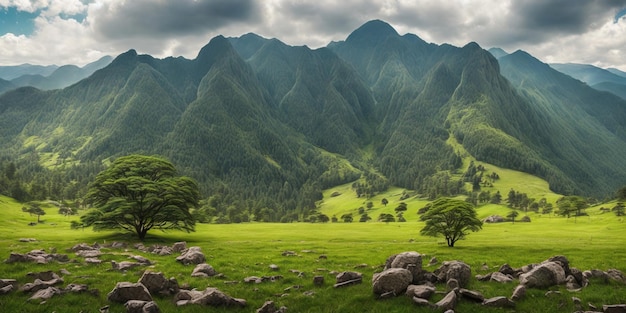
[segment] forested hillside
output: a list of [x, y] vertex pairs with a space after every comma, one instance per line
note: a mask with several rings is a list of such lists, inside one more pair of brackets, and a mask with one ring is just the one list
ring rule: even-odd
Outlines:
[[445, 177], [461, 171], [462, 155], [447, 143], [452, 137], [479, 160], [545, 177], [556, 192], [602, 197], [609, 195], [625, 183], [626, 169], [622, 164], [626, 145], [626, 102], [603, 93], [594, 93], [558, 76], [547, 83], [546, 65], [532, 58], [517, 66], [518, 52], [501, 58], [500, 62], [474, 42], [462, 47], [430, 44], [411, 34], [400, 36], [388, 23], [371, 20], [344, 40], [319, 49], [290, 46], [276, 39], [266, 39], [251, 33], [237, 38], [214, 37], [192, 60], [181, 57], [158, 59], [129, 50], [86, 79], [62, 90], [44, 91], [26, 86], [0, 95], [0, 192], [23, 200], [44, 198], [79, 199], [92, 177], [116, 157], [133, 153], [164, 155], [183, 173], [198, 180], [205, 199], [204, 214], [230, 221], [242, 221], [249, 217], [269, 221], [301, 219], [314, 210], [323, 189], [359, 180], [355, 187], [368, 196], [393, 185], [434, 196], [463, 192], [461, 182], [451, 182]]

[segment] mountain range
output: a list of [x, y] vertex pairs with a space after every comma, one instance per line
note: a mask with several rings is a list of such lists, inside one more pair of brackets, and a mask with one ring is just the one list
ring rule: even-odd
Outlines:
[[367, 22], [343, 40], [318, 49], [288, 45], [276, 39], [267, 39], [251, 33], [235, 38], [215, 37], [192, 59], [170, 57], [159, 59], [130, 50], [116, 57], [111, 63], [67, 88], [45, 91], [25, 86], [0, 95], [0, 145], [5, 156], [53, 161], [55, 169], [69, 171], [78, 168], [86, 174], [71, 177], [79, 181], [86, 180], [113, 158], [131, 153], [158, 154], [169, 158], [181, 172], [198, 180], [206, 196], [219, 196], [224, 203], [267, 212], [270, 221], [290, 212], [313, 210], [323, 188], [364, 179], [371, 189], [380, 189], [390, 184], [422, 192], [442, 171], [460, 173], [463, 155], [455, 146], [456, 142], [478, 160], [540, 176], [548, 181], [555, 192], [605, 198], [626, 183], [626, 167], [622, 166], [626, 149], [626, 101], [610, 93], [602, 92], [556, 70], [523, 51], [495, 56], [473, 42], [461, 47], [428, 43], [413, 34], [399, 35], [391, 25], [379, 20]]
[[551, 64], [549, 65], [559, 71], [578, 79], [586, 83], [593, 88], [598, 90], [610, 92], [619, 96], [624, 99], [626, 99], [626, 72], [621, 71], [613, 68], [605, 69], [599, 68], [593, 65], [572, 63], [560, 64]]
[[54, 65], [48, 66], [44, 66], [25, 64], [14, 66], [0, 66], [0, 94], [9, 90], [21, 87], [29, 86], [44, 90], [60, 89], [73, 84], [91, 75], [97, 70], [102, 68], [109, 64], [113, 58], [109, 56], [105, 56], [96, 61], [81, 67], [74, 65], [64, 65], [59, 67]]

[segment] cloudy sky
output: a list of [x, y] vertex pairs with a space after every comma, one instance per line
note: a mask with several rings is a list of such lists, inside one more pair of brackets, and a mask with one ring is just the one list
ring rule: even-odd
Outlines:
[[587, 63], [602, 67], [616, 67], [626, 72], [626, 0], [341, 0], [65, 0], [0, 0], [0, 65], [33, 64], [72, 64], [83, 65], [106, 55], [115, 56], [130, 49], [158, 57], [179, 56], [194, 58], [201, 47], [216, 35], [237, 36], [252, 32], [267, 38], [277, 38], [290, 45], [306, 45], [312, 48], [324, 47], [331, 41], [344, 40], [350, 33], [368, 20], [381, 19], [392, 25], [400, 34], [413, 33], [425, 40], [436, 44], [449, 43], [460, 47], [473, 40], [484, 48], [499, 47], [511, 52], [521, 48], [545, 62], [562, 62]]

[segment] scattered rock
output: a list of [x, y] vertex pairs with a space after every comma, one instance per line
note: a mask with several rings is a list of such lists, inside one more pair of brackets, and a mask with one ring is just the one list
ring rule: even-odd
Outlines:
[[55, 295], [57, 294], [61, 294], [61, 290], [55, 287], [47, 287], [47, 288], [36, 291], [27, 301], [38, 300], [42, 302], [47, 300], [51, 298]]
[[217, 273], [214, 268], [210, 265], [206, 263], [202, 263], [197, 265], [196, 266], [192, 272], [191, 276], [194, 277], [208, 277], [215, 276]]
[[462, 288], [460, 288], [458, 292], [462, 297], [473, 301], [482, 303], [485, 299], [483, 294], [477, 291], [470, 290]]
[[12, 286], [12, 289], [16, 289], [18, 288], [18, 284], [16, 279], [0, 279], [0, 288], [4, 288], [8, 286]]
[[297, 253], [293, 251], [285, 251], [280, 255], [285, 256], [297, 256]]
[[498, 215], [493, 215], [488, 217], [483, 220], [484, 223], [501, 223], [506, 221], [507, 220], [503, 217]]
[[495, 272], [491, 274], [490, 281], [492, 281], [502, 283], [509, 283], [513, 281], [513, 279], [510, 275], [506, 275], [500, 272]]
[[26, 292], [34, 292], [54, 286], [63, 283], [63, 279], [61, 278], [56, 278], [49, 280], [45, 281], [38, 279], [34, 279], [36, 280], [32, 283], [27, 283], [23, 285], [20, 289], [21, 291]]
[[201, 251], [201, 247], [193, 246], [184, 251], [180, 256], [175, 259], [179, 262], [180, 262], [185, 265], [194, 264], [199, 264], [204, 263], [206, 259], [204, 255]]
[[178, 293], [179, 289], [178, 283], [174, 278], [170, 279], [166, 278], [163, 273], [157, 272], [145, 271], [139, 280], [139, 282], [146, 287], [151, 294], [168, 295], [172, 295]]
[[610, 269], [606, 271], [607, 276], [611, 279], [617, 282], [624, 284], [626, 283], [626, 278], [625, 278], [623, 273], [620, 271], [616, 269]]
[[338, 274], [337, 273], [336, 280], [336, 284], [334, 284], [334, 288], [342, 287], [362, 283], [362, 274], [358, 272], [354, 272], [346, 271]]
[[127, 313], [160, 313], [160, 310], [157, 305], [154, 301], [131, 300], [129, 300], [124, 304]]
[[134, 262], [125, 261], [119, 262], [119, 263], [113, 260], [112, 262], [111, 260], [112, 269], [120, 271], [126, 271], [135, 267], [142, 265], [142, 264]]
[[603, 305], [603, 312], [606, 313], [626, 313], [626, 304], [615, 304], [611, 305]]
[[53, 261], [62, 262], [69, 262], [69, 257], [64, 254], [47, 254], [44, 250], [33, 250], [25, 254], [14, 253], [12, 252], [7, 260], [4, 262], [8, 264], [19, 262], [29, 262], [41, 264], [46, 264]]
[[380, 295], [384, 293], [391, 292], [395, 295], [398, 295], [404, 292], [411, 283], [413, 279], [412, 273], [408, 270], [403, 268], [391, 268], [379, 273], [374, 274], [372, 280], [373, 292], [378, 295]]
[[440, 310], [453, 310], [455, 307], [458, 299], [455, 291], [451, 291], [447, 293], [445, 297], [435, 304], [436, 307]]
[[412, 300], [416, 305], [424, 307], [427, 307], [434, 310], [436, 308], [435, 304], [433, 304], [427, 300], [419, 297], [413, 297]]
[[511, 300], [516, 301], [524, 298], [526, 293], [526, 287], [523, 285], [518, 285], [513, 291], [511, 298]]
[[138, 262], [139, 264], [144, 265], [151, 265], [153, 264], [151, 261], [146, 258], [142, 256], [136, 255], [132, 255], [134, 256], [130, 256], [129, 258], [134, 260]]
[[182, 241], [184, 242], [177, 242], [173, 244], [172, 249], [173, 252], [179, 253], [187, 249], [187, 245], [186, 242]]
[[436, 290], [435, 287], [430, 286], [426, 285], [409, 285], [406, 290], [406, 295], [412, 298], [415, 297], [425, 299], [430, 299], [430, 297], [434, 294]]
[[75, 252], [76, 255], [80, 257], [87, 258], [96, 258], [102, 255], [101, 251], [96, 249], [92, 249], [94, 250], [79, 250]]
[[484, 300], [483, 305], [486, 306], [493, 307], [506, 308], [515, 307], [515, 303], [507, 298], [503, 296], [498, 296], [500, 297], [495, 297]]
[[447, 261], [443, 263], [441, 267], [434, 271], [434, 273], [437, 277], [438, 281], [443, 282], [448, 282], [452, 278], [456, 279], [461, 287], [466, 287], [468, 284], [471, 277], [471, 268], [466, 264], [460, 261]]
[[61, 277], [52, 271], [46, 271], [42, 272], [30, 272], [25, 275], [31, 279], [36, 280], [38, 279], [44, 281], [48, 281], [56, 279], [60, 279]]
[[143, 284], [139, 283], [122, 282], [118, 282], [115, 287], [107, 296], [108, 301], [120, 303], [125, 303], [130, 300], [135, 300], [152, 301], [152, 297], [147, 288]]
[[279, 270], [279, 266], [275, 264], [270, 264], [269, 267], [269, 269], [273, 271], [277, 271]]
[[533, 268], [530, 272], [526, 273], [520, 275], [519, 279], [521, 284], [525, 285], [530, 288], [544, 288], [554, 286], [561, 284], [565, 282], [565, 272], [562, 266], [555, 262], [545, 262]]
[[102, 260], [95, 258], [86, 258], [85, 261], [85, 263], [90, 264], [101, 264], [102, 262]]
[[35, 242], [38, 240], [34, 238], [21, 238], [20, 237], [19, 242]]
[[393, 268], [399, 268], [406, 269], [410, 271], [412, 275], [412, 283], [417, 283], [421, 280], [422, 268], [422, 255], [417, 252], [413, 251], [409, 251], [390, 256], [386, 261], [384, 269], [385, 270]]
[[266, 301], [261, 308], [257, 309], [255, 313], [283, 313], [287, 312], [287, 308], [283, 306], [278, 309], [276, 309], [276, 307], [273, 301]]
[[198, 296], [192, 297], [191, 300], [188, 300], [190, 304], [196, 304], [212, 306], [236, 306], [243, 307], [247, 304], [245, 300], [241, 299], [234, 298], [226, 294], [215, 288], [209, 287]]
[[4, 295], [9, 293], [15, 289], [14, 285], [9, 284], [3, 287], [0, 287], [0, 295]]

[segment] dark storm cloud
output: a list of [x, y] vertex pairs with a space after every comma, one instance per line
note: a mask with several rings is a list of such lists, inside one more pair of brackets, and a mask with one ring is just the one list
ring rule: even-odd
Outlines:
[[130, 1], [108, 3], [97, 8], [97, 13], [91, 22], [96, 33], [106, 38], [156, 37], [161, 36], [200, 34], [237, 23], [253, 22], [258, 20], [261, 6], [254, 0], [182, 0], [171, 1], [163, 0], [158, 1], [150, 0], [134, 0]]

